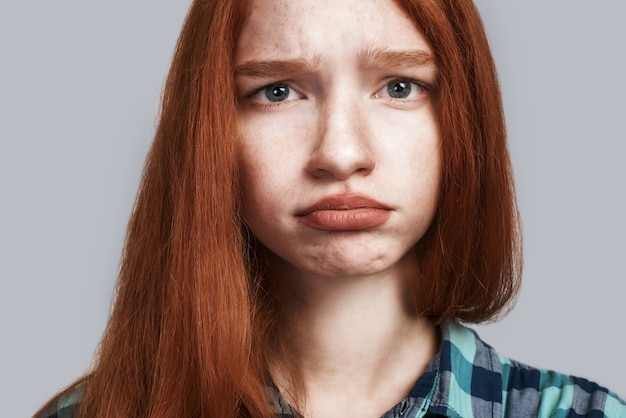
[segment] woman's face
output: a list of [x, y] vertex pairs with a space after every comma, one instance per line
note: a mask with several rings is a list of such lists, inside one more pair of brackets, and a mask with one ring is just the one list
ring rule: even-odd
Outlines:
[[393, 0], [252, 0], [251, 14], [238, 40], [236, 55], [236, 76], [243, 196], [243, 214], [252, 232], [268, 249], [296, 270], [320, 276], [351, 276], [375, 274], [399, 267], [409, 259], [405, 256], [421, 238], [431, 223], [436, 210], [440, 177], [440, 138], [435, 109], [437, 71], [428, 43]]

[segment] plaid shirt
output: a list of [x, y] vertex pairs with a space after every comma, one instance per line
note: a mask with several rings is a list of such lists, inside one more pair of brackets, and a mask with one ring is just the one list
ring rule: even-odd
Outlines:
[[[555, 417], [626, 418], [626, 403], [609, 390], [587, 380], [531, 367], [498, 355], [496, 351], [480, 339], [474, 331], [455, 322], [448, 322], [441, 325], [441, 350], [431, 361], [427, 369], [418, 380], [407, 397], [381, 418], [417, 418], [421, 417], [480, 418], [505, 417], [510, 418]], [[274, 409], [279, 417], [287, 418], [299, 416], [274, 387]]]
[[[533, 368], [498, 355], [494, 349], [485, 343], [471, 330], [455, 322], [448, 322], [441, 325], [441, 350], [431, 361], [427, 369], [418, 380], [407, 397], [381, 418], [416, 418], [420, 417], [481, 418], [504, 417], [510, 418], [555, 417], [626, 418], [626, 403], [609, 390], [587, 380], [569, 376], [550, 371]], [[55, 409], [39, 418], [72, 418], [76, 407], [82, 397], [80, 389], [60, 401]], [[270, 390], [276, 415], [283, 418], [299, 416], [274, 387]]]

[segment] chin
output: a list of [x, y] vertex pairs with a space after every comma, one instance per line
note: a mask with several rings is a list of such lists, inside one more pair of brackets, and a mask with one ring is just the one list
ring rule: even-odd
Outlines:
[[399, 265], [402, 259], [402, 255], [395, 256], [387, 251], [379, 251], [371, 252], [356, 249], [353, 249], [341, 252], [335, 252], [331, 254], [325, 254], [320, 257], [315, 257], [309, 260], [301, 266], [301, 270], [317, 275], [325, 277], [350, 277], [369, 276], [383, 273]]

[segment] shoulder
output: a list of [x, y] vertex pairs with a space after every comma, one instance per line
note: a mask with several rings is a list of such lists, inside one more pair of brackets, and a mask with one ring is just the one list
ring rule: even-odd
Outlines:
[[83, 399], [86, 388], [84, 385], [80, 385], [71, 388], [63, 392], [50, 401], [44, 408], [35, 414], [33, 418], [73, 418], [76, 416], [76, 412]]
[[626, 417], [626, 403], [610, 390], [586, 379], [579, 377], [567, 375], [550, 370], [536, 368], [501, 356], [503, 391], [503, 408], [508, 412], [507, 416], [513, 417], [520, 416], [519, 409], [526, 410], [525, 414], [531, 411], [536, 412], [536, 416], [559, 416]]
[[504, 416], [513, 418], [530, 417], [616, 417], [626, 418], [626, 403], [611, 391], [597, 384], [585, 379], [527, 365], [498, 354], [495, 349], [480, 339], [474, 331], [455, 322], [441, 324], [442, 344], [440, 372], [445, 379], [443, 386], [447, 408], [462, 412], [458, 416]]

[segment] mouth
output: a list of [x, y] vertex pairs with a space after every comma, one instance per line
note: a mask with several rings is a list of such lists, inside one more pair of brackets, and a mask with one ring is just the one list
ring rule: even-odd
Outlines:
[[296, 216], [300, 222], [312, 228], [325, 231], [359, 231], [374, 228], [385, 223], [391, 215], [392, 209], [386, 205], [379, 202], [367, 196], [359, 194], [342, 194], [338, 195], [332, 195], [321, 199], [305, 209], [297, 213]]

